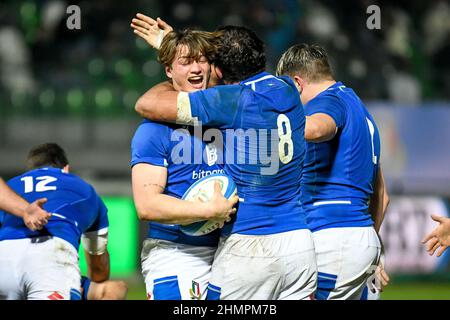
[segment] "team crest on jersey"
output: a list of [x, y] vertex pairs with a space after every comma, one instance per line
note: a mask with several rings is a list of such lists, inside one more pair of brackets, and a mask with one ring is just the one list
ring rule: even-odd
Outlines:
[[211, 166], [217, 162], [218, 157], [217, 152], [217, 148], [215, 144], [213, 143], [209, 143], [208, 145], [207, 143], [205, 150], [206, 148], [207, 160], [208, 166]]
[[200, 285], [199, 283], [193, 280], [192, 282], [192, 286], [189, 290], [190, 296], [191, 296], [191, 300], [201, 300], [202, 294], [201, 295]]

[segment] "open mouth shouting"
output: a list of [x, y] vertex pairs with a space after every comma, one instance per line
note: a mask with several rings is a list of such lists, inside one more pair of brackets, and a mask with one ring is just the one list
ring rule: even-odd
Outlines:
[[204, 87], [204, 76], [202, 75], [197, 75], [188, 78], [188, 81], [191, 85], [193, 87], [196, 89], [203, 89]]

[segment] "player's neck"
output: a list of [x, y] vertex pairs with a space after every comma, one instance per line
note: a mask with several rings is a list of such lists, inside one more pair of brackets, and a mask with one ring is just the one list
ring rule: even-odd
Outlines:
[[308, 102], [316, 97], [317, 95], [326, 90], [331, 86], [335, 84], [337, 82], [334, 80], [325, 80], [320, 82], [314, 83], [309, 83], [308, 86], [309, 87], [308, 89], [309, 93]]

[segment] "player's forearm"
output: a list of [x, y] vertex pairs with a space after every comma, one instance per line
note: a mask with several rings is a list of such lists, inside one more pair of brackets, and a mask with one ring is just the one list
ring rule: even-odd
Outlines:
[[18, 195], [0, 178], [0, 210], [3, 210], [21, 218], [23, 218], [26, 209], [29, 204], [28, 202]]
[[96, 255], [86, 254], [86, 258], [88, 269], [89, 278], [93, 281], [98, 282], [104, 281], [109, 279], [110, 273], [110, 261], [109, 252], [105, 251], [102, 255]]
[[135, 201], [138, 215], [140, 220], [157, 222], [167, 224], [187, 224], [210, 219], [212, 214], [207, 204], [198, 202], [191, 202], [179, 199], [163, 194], [156, 194], [141, 201]]
[[380, 227], [384, 217], [383, 202], [383, 201], [382, 197], [376, 196], [372, 196], [370, 201], [369, 212], [371, 216], [374, 223], [374, 227], [377, 232], [379, 232]]
[[136, 112], [145, 118], [156, 121], [173, 122], [177, 121], [177, 100], [178, 92], [174, 90], [172, 85], [167, 81], [157, 85], [150, 89], [140, 97], [136, 103], [135, 108]]
[[377, 174], [377, 179], [375, 185], [374, 192], [370, 200], [369, 211], [371, 215], [374, 222], [374, 227], [377, 232], [380, 230], [382, 222], [383, 222], [386, 210], [389, 203], [389, 198], [385, 184], [383, 175], [380, 168]]
[[305, 129], [305, 140], [309, 142], [319, 143], [322, 142], [327, 141], [333, 138], [336, 132], [336, 126], [328, 120], [328, 121], [322, 119], [320, 115], [316, 114], [312, 116], [306, 116]]

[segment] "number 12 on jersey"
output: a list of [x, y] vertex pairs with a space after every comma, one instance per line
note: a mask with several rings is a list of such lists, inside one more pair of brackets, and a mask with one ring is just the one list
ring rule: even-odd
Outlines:
[[35, 182], [33, 176], [26, 176], [19, 179], [24, 182], [24, 193], [29, 193], [34, 191], [37, 192], [43, 192], [48, 191], [55, 190], [58, 188], [55, 186], [48, 185], [51, 183], [57, 181], [57, 178], [49, 176], [44, 176], [36, 177]]

